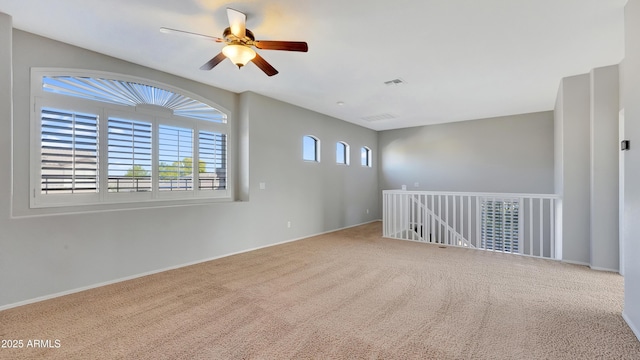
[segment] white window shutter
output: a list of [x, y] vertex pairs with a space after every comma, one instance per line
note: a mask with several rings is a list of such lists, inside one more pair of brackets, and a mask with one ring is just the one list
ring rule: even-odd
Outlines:
[[40, 166], [41, 186], [40, 190], [42, 194], [63, 194], [86, 193], [97, 193], [99, 189], [98, 127], [98, 115], [78, 113], [74, 112], [49, 108], [41, 108], [41, 129]]

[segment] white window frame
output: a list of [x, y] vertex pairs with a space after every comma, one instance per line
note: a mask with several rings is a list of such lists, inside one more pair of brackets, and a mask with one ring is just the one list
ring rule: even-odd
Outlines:
[[[100, 125], [104, 120], [100, 108], [88, 104], [78, 103], [69, 98], [58, 101], [53, 101], [49, 99], [35, 98], [33, 104], [35, 121], [32, 121], [31, 134], [30, 175], [32, 189], [30, 198], [32, 207], [54, 206], [57, 204], [65, 203], [70, 196], [66, 194], [48, 194], [44, 195], [40, 194], [42, 173], [41, 175], [41, 120], [40, 116], [42, 108], [46, 108], [63, 109], [70, 112], [78, 112], [94, 114], [98, 116]], [[99, 202], [99, 192], [94, 193], [73, 194], [74, 202], [77, 205], [91, 204]]]
[[[336, 164], [340, 165], [349, 166], [350, 164], [350, 148], [349, 144], [344, 141], [338, 141], [336, 144]], [[341, 145], [342, 147], [343, 145], [344, 153], [344, 158], [340, 160], [337, 157], [337, 147]]]
[[[182, 193], [195, 190], [198, 184], [199, 176], [199, 172], [194, 170], [199, 169], [199, 165], [194, 163], [194, 158], [200, 160], [198, 150], [196, 147], [198, 134], [197, 130], [191, 127], [187, 124], [179, 124], [181, 123], [169, 124], [161, 123], [157, 125], [158, 137], [158, 142], [160, 135], [160, 126], [169, 126], [184, 129], [190, 129], [192, 133], [191, 142], [192, 143], [191, 147], [192, 155], [191, 153], [192, 165], [192, 190], [179, 190], [175, 191], [169, 190], [164, 190], [160, 191], [160, 153], [160, 143], [154, 150], [155, 166], [153, 167], [154, 171], [153, 177], [159, 180], [153, 184], [159, 192], [159, 196], [166, 196], [183, 197]], [[169, 195], [174, 193], [176, 195]]]
[[[364, 145], [361, 149], [361, 166], [371, 168], [372, 166], [372, 151], [369, 147], [365, 146]], [[362, 164], [362, 153], [363, 149], [366, 153], [366, 155], [365, 164]]]
[[[34, 208], [127, 203], [136, 202], [173, 201], [181, 203], [199, 199], [220, 200], [231, 201], [233, 192], [232, 161], [230, 152], [232, 135], [230, 112], [222, 107], [195, 94], [169, 85], [135, 77], [104, 72], [62, 69], [33, 68], [31, 72], [31, 123], [30, 146], [31, 150], [30, 163], [30, 207]], [[99, 116], [99, 192], [86, 194], [41, 194], [41, 111], [43, 107], [73, 112], [79, 112], [95, 114]], [[80, 98], [48, 92], [41, 89], [44, 76], [73, 76], [110, 79], [133, 82], [156, 87], [189, 97], [208, 105], [225, 114], [227, 121], [223, 123], [190, 118], [174, 115], [172, 110], [160, 106], [152, 105], [125, 106]], [[107, 123], [110, 116], [114, 116], [133, 120], [152, 122], [152, 192], [109, 193], [108, 188], [108, 142]], [[193, 190], [179, 191], [158, 191], [158, 130], [160, 125], [179, 126], [193, 129], [194, 136], [193, 147], [193, 162], [194, 166], [193, 183]], [[226, 188], [222, 190], [199, 189], [199, 150], [198, 137], [200, 131], [220, 133], [226, 135], [225, 163], [226, 167]]]
[[[315, 136], [311, 135], [304, 135], [302, 138], [302, 151], [302, 157], [305, 162], [318, 163], [319, 163], [321, 159], [320, 158], [321, 150], [320, 152], [321, 146], [321, 142], [319, 138]], [[305, 159], [304, 156], [305, 149], [305, 145], [304, 141], [307, 137], [312, 139], [316, 142], [314, 142], [315, 147], [314, 152], [315, 150], [315, 159], [309, 160], [311, 159]]]
[[[153, 116], [149, 114], [139, 113], [132, 114], [121, 110], [107, 109], [105, 112], [104, 121], [108, 124], [108, 120], [113, 117], [142, 122], [147, 122], [151, 124], [152, 139], [151, 150], [152, 153], [151, 158], [152, 165], [151, 176], [152, 186], [151, 191], [145, 192], [111, 192], [103, 185], [104, 191], [102, 191], [101, 202], [113, 202], [117, 203], [122, 202], [145, 201], [149, 201], [154, 199], [154, 193], [158, 192], [153, 180], [157, 177], [154, 176], [155, 168], [153, 164], [157, 158], [156, 154], [157, 150], [157, 119]], [[109, 176], [108, 169], [108, 153], [103, 150], [100, 172], [100, 183], [107, 185]], [[107, 131], [101, 131], [101, 144], [108, 144], [108, 135]]]

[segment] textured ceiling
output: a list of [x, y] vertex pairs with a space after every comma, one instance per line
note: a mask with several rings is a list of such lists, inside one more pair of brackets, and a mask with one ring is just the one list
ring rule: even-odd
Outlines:
[[[321, 1], [255, 0], [232, 2], [213, 0], [0, 0], [0, 11], [12, 15], [14, 27], [235, 92], [251, 91], [377, 130], [388, 129], [549, 110], [553, 108], [560, 78], [588, 72], [591, 68], [619, 63], [623, 57], [623, 7], [627, 0], [394, 0], [325, 0]], [[200, 71], [199, 67], [219, 52], [223, 45], [198, 38], [158, 32], [162, 26], [220, 37], [227, 24], [226, 7], [232, 7], [248, 14], [247, 26], [261, 40], [308, 41], [309, 53], [258, 50], [281, 73], [269, 78], [251, 63], [239, 70], [226, 60], [211, 71]], [[400, 85], [384, 85], [388, 80], [403, 79]]]

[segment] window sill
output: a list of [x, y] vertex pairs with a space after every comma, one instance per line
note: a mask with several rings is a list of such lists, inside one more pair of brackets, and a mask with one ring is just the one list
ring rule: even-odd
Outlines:
[[178, 200], [174, 199], [156, 199], [140, 201], [134, 201], [111, 203], [85, 204], [69, 205], [49, 204], [33, 206], [20, 213], [13, 213], [11, 217], [16, 218], [43, 217], [48, 216], [81, 214], [119, 211], [142, 210], [178, 207], [201, 206], [239, 203], [244, 201], [235, 200], [230, 197], [220, 197], [216, 198], [204, 198], [182, 199]]

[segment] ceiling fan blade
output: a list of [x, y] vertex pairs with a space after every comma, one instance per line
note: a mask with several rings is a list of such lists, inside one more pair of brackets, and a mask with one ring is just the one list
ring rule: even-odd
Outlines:
[[278, 74], [278, 71], [265, 60], [258, 54], [256, 54], [256, 55], [251, 61], [269, 76], [272, 76]]
[[221, 62], [227, 57], [221, 52], [199, 68], [202, 70], [210, 70]]
[[162, 27], [161, 26], [160, 31], [160, 32], [170, 34], [168, 33], [173, 33], [190, 36], [197, 37], [218, 42], [223, 42], [224, 40], [220, 38], [191, 32], [180, 30], [170, 28]]
[[241, 39], [245, 37], [246, 33], [246, 15], [239, 11], [231, 8], [227, 8], [227, 14], [232, 34]]
[[306, 42], [282, 41], [254, 41], [254, 44], [257, 48], [267, 50], [280, 50], [289, 51], [308, 52], [308, 46]]

